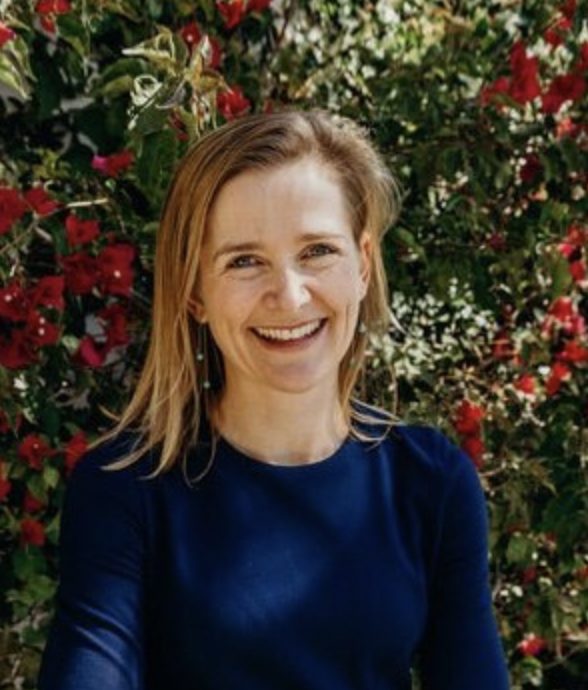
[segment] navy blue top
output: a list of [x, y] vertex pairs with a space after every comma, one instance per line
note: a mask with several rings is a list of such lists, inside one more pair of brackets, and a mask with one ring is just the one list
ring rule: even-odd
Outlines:
[[62, 521], [60, 575], [56, 614], [44, 654], [38, 690], [409, 690], [412, 667], [420, 669], [423, 690], [508, 690], [508, 674], [493, 612], [489, 584], [486, 505], [478, 474], [470, 459], [441, 433], [429, 426], [397, 426], [379, 446], [348, 438], [332, 456], [310, 465], [280, 466], [249, 458], [221, 437], [212, 469], [202, 482], [190, 489], [178, 468], [153, 480], [137, 480], [154, 467], [153, 454], [122, 471], [104, 472], [99, 468], [119, 455], [129, 437], [110, 442], [87, 454], [76, 466], [67, 489]]

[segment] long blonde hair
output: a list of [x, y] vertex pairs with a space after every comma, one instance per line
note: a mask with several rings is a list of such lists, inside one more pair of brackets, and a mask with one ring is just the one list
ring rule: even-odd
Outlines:
[[[360, 307], [359, 326], [339, 368], [339, 394], [341, 406], [352, 437], [366, 441], [381, 440], [398, 419], [392, 413], [364, 402], [359, 404], [373, 414], [363, 414], [352, 394], [358, 378], [364, 371], [368, 333], [385, 333], [390, 327], [389, 295], [380, 245], [384, 233], [397, 217], [401, 198], [395, 179], [370, 142], [367, 133], [351, 120], [317, 109], [307, 111], [292, 110], [244, 116], [202, 136], [181, 161], [174, 175], [163, 210], [156, 244], [152, 326], [146, 359], [129, 403], [120, 415], [110, 415], [118, 421], [113, 428], [94, 441], [93, 447], [129, 429], [136, 433], [131, 453], [109, 465], [107, 469], [122, 469], [150, 451], [157, 450], [157, 466], [149, 478], [168, 471], [181, 460], [185, 478], [189, 452], [199, 440], [203, 418], [210, 424], [214, 407], [222, 392], [224, 381], [222, 356], [208, 329], [197, 323], [187, 306], [195, 293], [202, 245], [209, 211], [219, 191], [229, 180], [246, 171], [269, 169], [310, 156], [334, 170], [344, 192], [356, 244], [364, 230], [371, 236], [373, 248], [370, 284]], [[379, 439], [367, 435], [353, 424], [369, 423], [386, 426], [384, 433]], [[219, 434], [211, 423], [212, 451], [206, 468], [193, 481], [201, 479], [211, 466]]]

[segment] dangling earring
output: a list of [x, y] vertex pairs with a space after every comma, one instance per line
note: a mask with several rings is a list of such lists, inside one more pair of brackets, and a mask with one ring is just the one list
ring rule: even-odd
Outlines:
[[358, 332], [362, 334], [366, 333], [367, 332], [367, 328], [365, 324], [362, 320], [359, 320], [358, 325]]
[[202, 387], [206, 390], [210, 389], [211, 385], [207, 375], [208, 373], [207, 369], [208, 369], [205, 355], [206, 351], [206, 328], [205, 324], [198, 322], [198, 346], [196, 357], [197, 362], [203, 363], [203, 369], [202, 374], [203, 378]]

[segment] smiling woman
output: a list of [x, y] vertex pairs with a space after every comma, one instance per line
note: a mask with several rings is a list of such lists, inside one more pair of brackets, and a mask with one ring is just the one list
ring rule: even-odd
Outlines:
[[149, 351], [132, 399], [116, 424], [76, 466], [69, 483], [62, 519], [60, 578], [56, 615], [43, 659], [38, 690], [191, 690], [198, 688], [257, 690], [409, 690], [413, 671], [420, 674], [423, 690], [507, 690], [508, 677], [492, 608], [488, 566], [487, 518], [480, 480], [470, 459], [433, 427], [404, 425], [390, 413], [352, 395], [363, 368], [367, 334], [390, 328], [387, 287], [380, 247], [383, 234], [396, 217], [398, 193], [392, 176], [360, 127], [319, 110], [245, 116], [203, 137], [185, 157], [172, 182], [161, 221], [156, 253], [153, 319]]

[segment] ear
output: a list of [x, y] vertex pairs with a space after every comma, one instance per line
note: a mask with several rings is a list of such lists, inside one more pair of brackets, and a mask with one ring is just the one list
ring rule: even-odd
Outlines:
[[373, 244], [371, 236], [367, 231], [363, 231], [359, 240], [360, 266], [360, 278], [362, 283], [362, 287], [361, 291], [362, 295], [362, 299], [365, 297], [370, 283], [372, 267]]
[[195, 297], [188, 299], [188, 310], [194, 317], [199, 323], [205, 323], [207, 320], [205, 313], [204, 305], [199, 297], [195, 295]]

